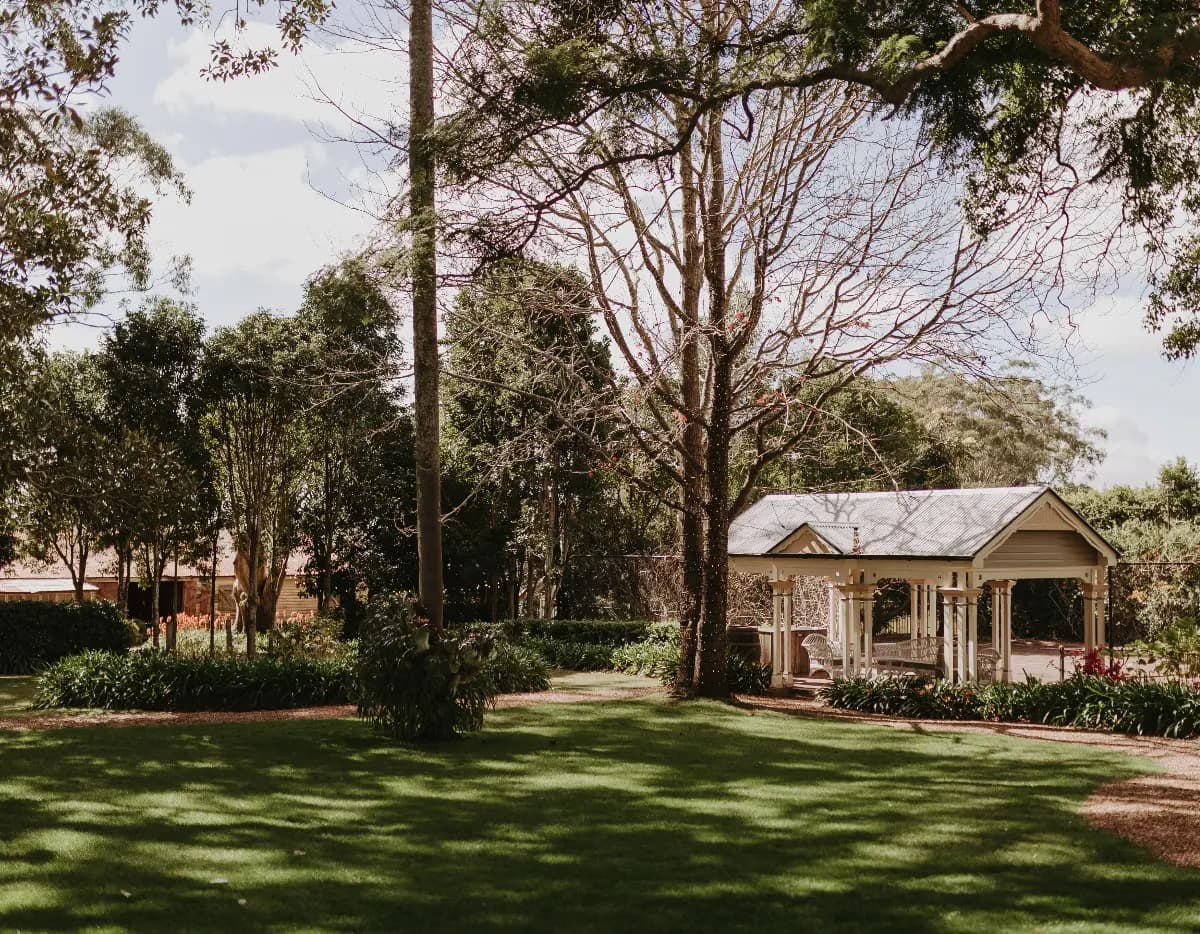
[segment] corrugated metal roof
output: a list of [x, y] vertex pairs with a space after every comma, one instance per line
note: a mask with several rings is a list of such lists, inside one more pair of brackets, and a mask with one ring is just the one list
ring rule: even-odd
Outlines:
[[[74, 586], [70, 578], [38, 578], [36, 579], [0, 579], [0, 594], [74, 593]], [[82, 589], [86, 592], [94, 592], [99, 589], [95, 585], [85, 582]]]
[[729, 534], [730, 555], [765, 555], [807, 525], [839, 553], [871, 557], [970, 558], [1002, 530], [1048, 488], [1040, 486], [1002, 488], [818, 494], [778, 494], [766, 496], [734, 519]]

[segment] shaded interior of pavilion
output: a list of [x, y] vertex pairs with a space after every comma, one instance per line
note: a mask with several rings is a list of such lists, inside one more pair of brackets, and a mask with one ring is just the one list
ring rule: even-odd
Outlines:
[[[1104, 646], [1107, 572], [1118, 553], [1050, 487], [1030, 486], [988, 489], [768, 495], [733, 520], [729, 538], [730, 570], [766, 576], [772, 592], [771, 619], [763, 628], [763, 657], [771, 663], [773, 687], [788, 690], [797, 676], [810, 673], [846, 677], [908, 671], [928, 673], [960, 682], [1009, 681], [1024, 675], [1014, 663], [1012, 621], [1014, 586], [1021, 580], [1076, 579], [1082, 592], [1084, 649]], [[892, 613], [887, 635], [879, 636], [877, 605], [885, 588], [894, 593], [897, 586], [904, 588], [908, 612]], [[981, 641], [981, 616], [990, 631]]]

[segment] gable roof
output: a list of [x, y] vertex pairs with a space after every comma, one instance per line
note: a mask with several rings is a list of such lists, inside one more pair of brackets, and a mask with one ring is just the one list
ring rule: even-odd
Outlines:
[[1047, 492], [1100, 541], [1104, 542], [1057, 494], [1044, 485], [1000, 488], [815, 494], [775, 494], [764, 497], [732, 521], [729, 534], [729, 555], [734, 556], [768, 555], [803, 528], [808, 528], [830, 547], [830, 554], [865, 557], [971, 559]]

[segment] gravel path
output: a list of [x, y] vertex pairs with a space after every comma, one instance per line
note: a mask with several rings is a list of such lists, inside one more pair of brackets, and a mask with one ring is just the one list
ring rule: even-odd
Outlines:
[[1092, 826], [1126, 837], [1165, 861], [1180, 866], [1200, 868], [1200, 742], [1082, 731], [1064, 727], [986, 722], [958, 722], [916, 720], [832, 709], [811, 698], [739, 697], [737, 702], [748, 709], [765, 709], [827, 719], [875, 723], [913, 732], [969, 732], [1083, 745], [1151, 759], [1163, 772], [1102, 785], [1091, 795], [1080, 811]]
[[[238, 712], [160, 712], [152, 711], [65, 713], [58, 712], [0, 717], [0, 731], [23, 731], [81, 727], [210, 724], [299, 720], [341, 719], [355, 716], [355, 708], [352, 704], [291, 709]], [[543, 692], [501, 695], [495, 700], [498, 708], [524, 707], [547, 703], [562, 703], [630, 699], [662, 692], [660, 688], [615, 688], [583, 691], [552, 690]]]

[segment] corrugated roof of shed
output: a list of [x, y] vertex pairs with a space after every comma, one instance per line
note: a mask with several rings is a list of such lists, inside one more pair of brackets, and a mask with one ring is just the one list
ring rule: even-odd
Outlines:
[[815, 494], [775, 494], [764, 497], [732, 521], [729, 534], [730, 555], [765, 555], [807, 525], [839, 553], [871, 557], [970, 558], [1000, 532], [1048, 488], [1040, 486], [998, 488]]

